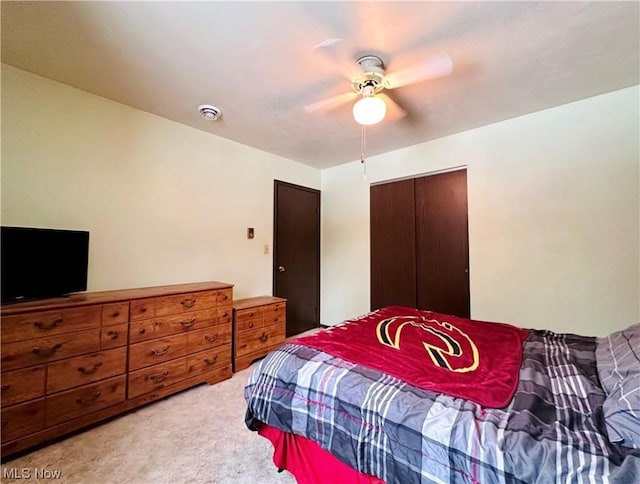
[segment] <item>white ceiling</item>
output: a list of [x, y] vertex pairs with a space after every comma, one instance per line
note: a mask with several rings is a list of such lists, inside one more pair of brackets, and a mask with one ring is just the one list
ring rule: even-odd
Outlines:
[[[364, 54], [378, 54], [391, 72], [421, 61], [438, 52], [445, 52], [453, 59], [454, 69], [450, 76], [388, 91], [391, 97], [410, 114], [404, 118], [367, 128], [367, 155], [377, 154], [629, 86], [639, 84], [640, 2], [150, 2], [2, 2], [2, 62], [125, 104], [251, 146], [323, 169], [360, 158], [360, 127], [353, 121], [350, 103], [326, 112], [307, 113], [302, 107], [327, 96], [350, 90], [349, 81], [313, 48], [324, 39], [341, 38], [346, 51], [354, 60]], [[204, 102], [221, 107], [224, 116], [217, 122], [204, 121], [196, 107]]]

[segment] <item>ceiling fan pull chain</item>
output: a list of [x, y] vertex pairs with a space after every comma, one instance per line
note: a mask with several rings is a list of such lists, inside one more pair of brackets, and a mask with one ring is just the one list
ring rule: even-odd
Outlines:
[[366, 169], [365, 148], [365, 131], [366, 127], [365, 125], [361, 125], [361, 156], [360, 160], [363, 167], [363, 181], [367, 182], [366, 173]]

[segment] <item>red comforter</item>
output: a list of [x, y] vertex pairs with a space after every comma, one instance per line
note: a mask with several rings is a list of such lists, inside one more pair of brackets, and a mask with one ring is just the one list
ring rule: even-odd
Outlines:
[[291, 342], [315, 348], [348, 361], [370, 367], [398, 378], [416, 387], [470, 400], [485, 407], [502, 408], [508, 405], [518, 384], [522, 353], [522, 344], [528, 331], [508, 324], [483, 322], [404, 307], [394, 306], [380, 309], [327, 330], [296, 339]]

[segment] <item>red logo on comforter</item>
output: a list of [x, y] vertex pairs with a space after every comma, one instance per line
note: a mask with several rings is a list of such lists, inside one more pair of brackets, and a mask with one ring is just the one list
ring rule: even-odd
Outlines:
[[508, 324], [482, 322], [431, 312], [396, 306], [384, 308], [324, 331], [292, 341], [297, 344], [307, 345], [348, 361], [370, 367], [396, 377], [414, 386], [427, 390], [435, 391], [470, 400], [486, 407], [501, 408], [508, 405], [517, 386], [522, 355], [522, 343], [526, 337], [527, 331]]

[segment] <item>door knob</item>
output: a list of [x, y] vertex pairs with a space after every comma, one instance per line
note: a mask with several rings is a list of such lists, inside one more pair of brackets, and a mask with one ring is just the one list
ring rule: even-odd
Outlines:
[[285, 267], [280, 265], [279, 267], [278, 265], [278, 271], [281, 272], [285, 272], [286, 270], [286, 268]]

